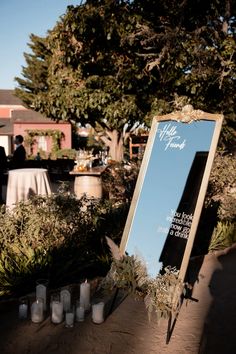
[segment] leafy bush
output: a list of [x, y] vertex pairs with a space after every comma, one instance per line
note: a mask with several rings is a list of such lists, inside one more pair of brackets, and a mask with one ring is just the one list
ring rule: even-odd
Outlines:
[[236, 225], [235, 223], [227, 222], [218, 222], [213, 232], [209, 248], [209, 251], [221, 250], [226, 248], [229, 247], [235, 243], [236, 243]]
[[128, 163], [118, 163], [116, 162], [109, 164], [106, 170], [103, 175], [103, 184], [105, 193], [108, 199], [114, 202], [122, 203], [126, 202], [130, 203], [132, 198], [140, 166], [140, 161], [136, 163], [132, 162]]
[[0, 211], [0, 245], [1, 249], [0, 260], [0, 296], [13, 295], [19, 295], [34, 288], [36, 278], [48, 277], [52, 287], [89, 277], [93, 273], [100, 276], [109, 269], [109, 258], [107, 254], [106, 242], [103, 241], [108, 232], [110, 237], [115, 239], [119, 238], [125, 222], [128, 208], [124, 205], [114, 208], [109, 200], [94, 200], [83, 198], [78, 200], [72, 195], [66, 193], [45, 197], [37, 196], [27, 201], [17, 204], [13, 210], [9, 211], [3, 207]]
[[214, 249], [222, 249], [231, 245], [236, 242], [232, 237], [229, 225], [234, 224], [236, 220], [236, 181], [235, 177], [236, 163], [236, 159], [232, 154], [228, 154], [222, 151], [218, 151], [215, 156], [211, 172], [208, 186], [205, 201], [197, 231], [192, 252], [192, 256], [196, 256], [205, 254]]
[[215, 203], [218, 207], [218, 219], [221, 221], [232, 221], [236, 219], [236, 180], [235, 176], [236, 166], [236, 158], [231, 154], [225, 154], [221, 152], [218, 152], [215, 157], [208, 186], [206, 202], [206, 207], [213, 206]]

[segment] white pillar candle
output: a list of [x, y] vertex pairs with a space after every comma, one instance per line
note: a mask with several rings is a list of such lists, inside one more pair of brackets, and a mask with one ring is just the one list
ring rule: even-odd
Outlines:
[[85, 309], [83, 304], [82, 304], [78, 301], [76, 304], [76, 320], [77, 322], [81, 322], [84, 321], [85, 313]]
[[32, 322], [37, 323], [39, 323], [43, 321], [43, 300], [38, 298], [31, 306], [31, 318]]
[[21, 319], [25, 319], [27, 318], [28, 310], [28, 305], [24, 303], [23, 303], [19, 305], [19, 318]]
[[99, 324], [103, 322], [104, 322], [104, 302], [100, 302], [96, 304], [93, 304], [92, 307], [92, 321], [95, 323]]
[[39, 298], [41, 298], [43, 301], [43, 307], [45, 312], [47, 308], [47, 290], [48, 280], [44, 279], [40, 279], [42, 280], [37, 280], [36, 291], [36, 299]]
[[90, 284], [86, 281], [82, 283], [81, 282], [80, 289], [80, 303], [84, 306], [85, 310], [89, 310], [90, 306]]
[[58, 324], [62, 322], [63, 320], [63, 303], [59, 301], [52, 301], [52, 308], [51, 321], [56, 324]]

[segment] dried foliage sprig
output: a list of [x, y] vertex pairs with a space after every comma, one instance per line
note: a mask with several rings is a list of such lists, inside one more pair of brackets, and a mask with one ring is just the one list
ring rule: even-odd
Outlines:
[[162, 318], [168, 318], [171, 313], [177, 313], [180, 308], [183, 294], [184, 295], [188, 284], [183, 282], [179, 277], [179, 271], [174, 267], [169, 266], [165, 268], [163, 274], [159, 274], [154, 278], [149, 278], [145, 264], [139, 259], [133, 255], [120, 255], [118, 246], [110, 239], [106, 238], [111, 251], [113, 258], [110, 270], [101, 283], [101, 287], [106, 290], [111, 290], [115, 287], [123, 289], [129, 292], [129, 293], [138, 294], [144, 297], [145, 306], [148, 312], [149, 320], [153, 312], [156, 314], [158, 322]]
[[163, 274], [159, 274], [153, 279], [149, 279], [147, 289], [147, 294], [144, 300], [148, 313], [150, 319], [153, 312], [155, 312], [157, 317], [158, 322], [162, 318], [168, 318], [171, 313], [177, 313], [180, 308], [182, 299], [182, 295], [185, 295], [186, 288], [187, 284], [183, 282], [179, 277], [179, 271], [174, 267], [167, 266], [169, 267], [165, 267]]
[[101, 287], [106, 290], [110, 290], [114, 289], [114, 287], [125, 290], [130, 293], [142, 292], [146, 284], [147, 278], [147, 274], [146, 270], [141, 261], [137, 260], [134, 256], [126, 256], [126, 255], [119, 259], [114, 259], [111, 265], [111, 267], [107, 275], [102, 282]]

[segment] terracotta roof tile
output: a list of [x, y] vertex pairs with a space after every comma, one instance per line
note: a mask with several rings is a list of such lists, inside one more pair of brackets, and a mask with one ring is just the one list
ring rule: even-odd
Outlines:
[[22, 101], [17, 97], [14, 94], [14, 90], [8, 90], [0, 89], [0, 105], [23, 105]]
[[55, 122], [48, 118], [47, 118], [40, 113], [32, 110], [16, 110], [12, 111], [12, 118], [14, 121], [15, 122], [19, 121], [20, 122], [39, 122], [46, 123]]
[[[12, 119], [14, 122], [18, 122], [43, 123], [56, 123], [55, 121], [51, 119], [46, 117], [42, 114], [33, 110], [29, 109], [25, 110], [15, 110], [15, 108], [12, 112]], [[21, 100], [14, 95], [14, 90], [6, 90], [0, 89], [0, 105], [19, 105], [23, 106], [23, 104]], [[62, 122], [64, 121], [60, 120], [57, 122], [64, 123]]]

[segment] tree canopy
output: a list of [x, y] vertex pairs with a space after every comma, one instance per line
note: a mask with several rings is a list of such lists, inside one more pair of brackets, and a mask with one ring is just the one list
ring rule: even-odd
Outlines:
[[27, 66], [23, 68], [23, 78], [15, 78], [19, 85], [15, 92], [26, 105], [56, 120], [62, 119], [92, 125], [110, 149], [113, 158], [117, 160], [122, 159], [124, 140], [137, 125], [144, 123], [149, 124], [153, 115], [167, 113], [186, 103], [191, 103], [196, 108], [215, 113], [224, 113], [227, 123], [227, 134], [224, 135], [225, 143], [232, 142], [235, 137], [235, 83], [236, 79], [235, 48], [235, 1], [226, 0], [220, 1], [199, 0], [194, 2], [187, 0], [180, 3], [175, 0], [135, 0], [131, 2], [119, 0], [88, 0], [79, 6], [69, 6], [65, 15], [60, 18], [44, 39], [31, 34], [29, 45], [33, 54], [25, 54]]

